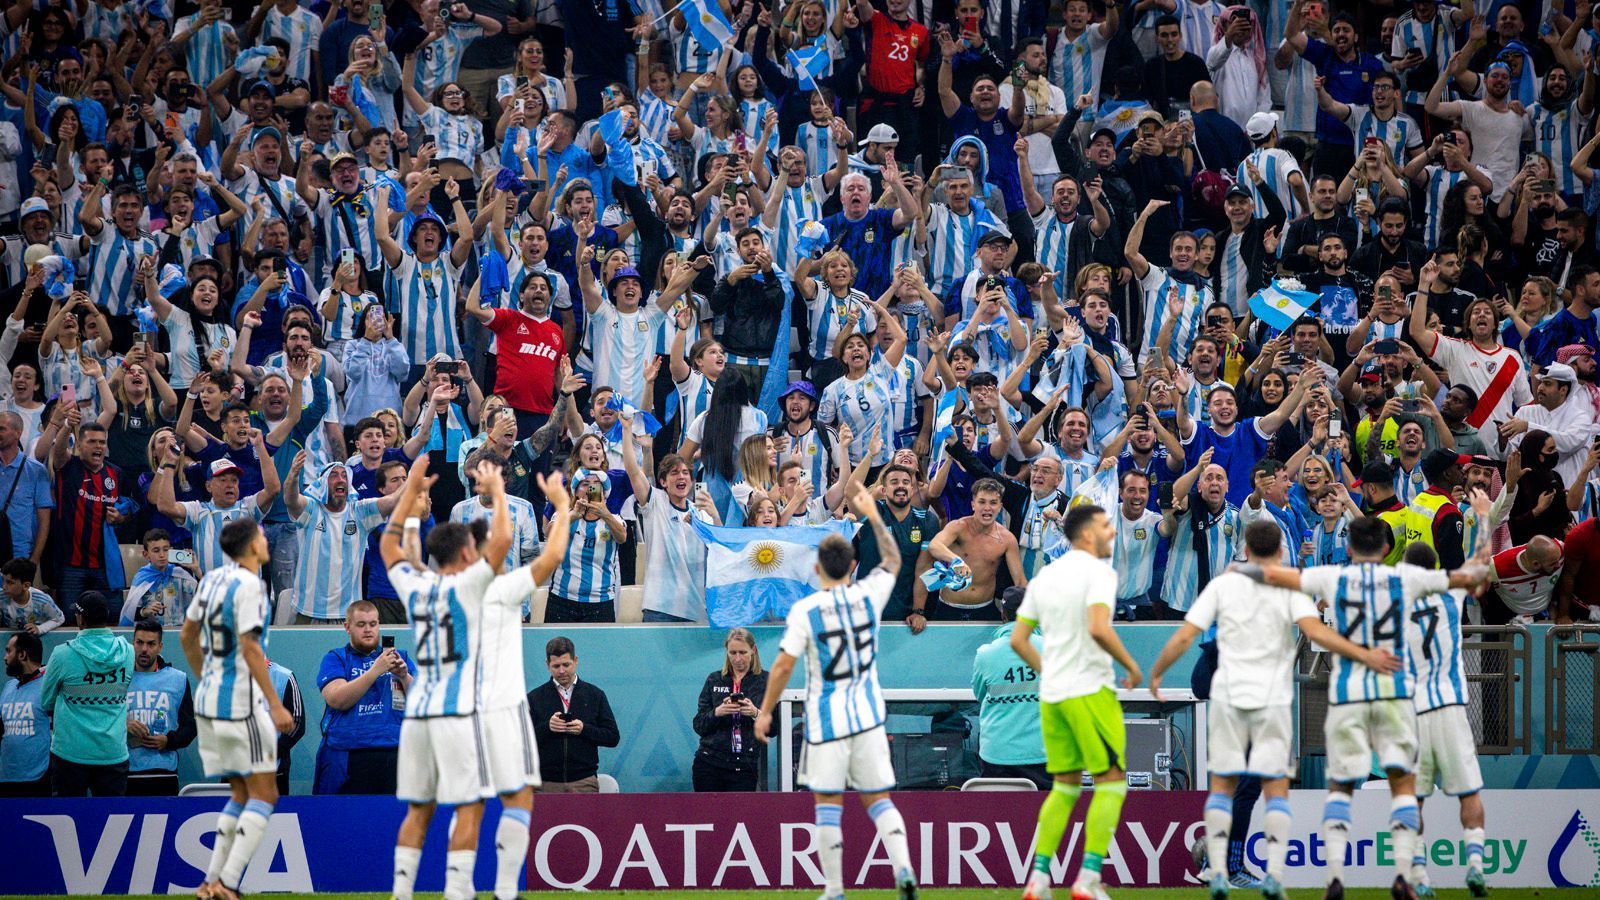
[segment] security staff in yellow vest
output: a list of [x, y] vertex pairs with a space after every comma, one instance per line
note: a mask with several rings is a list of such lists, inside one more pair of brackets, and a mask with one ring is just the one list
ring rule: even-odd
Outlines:
[[1363, 511], [1384, 521], [1391, 531], [1390, 549], [1383, 559], [1385, 565], [1396, 565], [1402, 558], [1406, 543], [1406, 506], [1400, 502], [1394, 490], [1392, 466], [1381, 457], [1367, 463], [1361, 470], [1361, 477], [1358, 483], [1363, 499]]
[[1424, 543], [1434, 549], [1442, 568], [1449, 570], [1461, 567], [1465, 563], [1464, 538], [1465, 525], [1462, 514], [1452, 497], [1452, 491], [1465, 483], [1463, 464], [1470, 462], [1470, 457], [1459, 455], [1452, 450], [1434, 449], [1424, 456], [1421, 465], [1429, 484], [1428, 489], [1414, 499], [1406, 511], [1406, 543]]

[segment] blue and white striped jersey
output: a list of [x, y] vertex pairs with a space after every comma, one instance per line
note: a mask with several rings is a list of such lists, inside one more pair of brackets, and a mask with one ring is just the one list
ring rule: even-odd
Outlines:
[[976, 262], [973, 253], [973, 232], [978, 222], [977, 208], [969, 206], [967, 214], [958, 214], [944, 203], [934, 203], [930, 209], [927, 226], [929, 244], [928, 251], [928, 286], [935, 296], [944, 297], [952, 284], [964, 278]]
[[1426, 478], [1421, 469], [1420, 462], [1408, 473], [1396, 458], [1393, 482], [1395, 492], [1400, 502], [1408, 506], [1419, 495], [1427, 490], [1428, 486]]
[[823, 203], [829, 196], [819, 175], [806, 178], [799, 186], [789, 186], [785, 179], [782, 189], [784, 193], [778, 209], [777, 219], [769, 238], [775, 263], [786, 271], [792, 271], [798, 261], [796, 245], [801, 227], [805, 222], [812, 221], [820, 222], [823, 218]]
[[203, 663], [199, 681], [193, 697], [195, 715], [212, 719], [241, 720], [253, 715], [255, 706], [262, 698], [239, 647], [239, 637], [260, 631], [263, 644], [270, 615], [265, 589], [260, 575], [230, 561], [205, 573], [186, 613], [187, 620], [199, 624]]
[[[1446, 67], [1450, 56], [1455, 53], [1457, 41], [1454, 14], [1456, 10], [1447, 6], [1441, 6], [1431, 21], [1424, 23], [1416, 20], [1413, 13], [1409, 10], [1401, 15], [1395, 27], [1390, 51], [1394, 59], [1402, 59], [1410, 49], [1418, 50], [1441, 71]], [[1405, 90], [1404, 103], [1420, 106], [1425, 102], [1426, 94], [1425, 90]], [[1281, 28], [1275, 33], [1282, 34]]]
[[286, 15], [280, 13], [275, 5], [267, 11], [258, 44], [271, 37], [279, 37], [288, 42], [290, 48], [287, 60], [287, 67], [290, 77], [310, 82], [312, 77], [311, 54], [318, 49], [319, 40], [323, 29], [321, 17], [301, 6]]
[[[171, 371], [170, 385], [176, 390], [186, 389], [201, 370], [201, 364], [192, 315], [188, 311], [174, 306], [165, 320], [161, 323], [168, 335], [170, 348], [169, 363]], [[202, 326], [206, 331], [208, 348], [222, 349], [230, 358], [237, 336], [233, 326], [225, 323], [207, 323]]]
[[833, 358], [833, 342], [847, 326], [850, 314], [854, 312], [859, 318], [854, 330], [868, 335], [877, 329], [876, 314], [870, 306], [870, 299], [862, 290], [850, 288], [844, 297], [838, 297], [818, 278], [814, 278], [816, 289], [812, 299], [807, 303], [811, 337], [810, 353], [816, 361]]
[[437, 139], [438, 159], [450, 159], [472, 168], [484, 147], [482, 123], [475, 117], [464, 114], [451, 114], [438, 107], [431, 106], [419, 118], [427, 133]]
[[779, 455], [778, 462], [780, 466], [790, 459], [798, 459], [804, 464], [806, 474], [814, 486], [821, 486], [831, 484], [829, 477], [833, 467], [833, 462], [828, 448], [837, 444], [837, 436], [830, 429], [825, 443], [822, 436], [823, 431], [829, 427], [813, 421], [811, 429], [798, 436], [788, 433], [786, 429], [781, 432], [788, 440], [788, 444]]
[[[1293, 191], [1290, 176], [1298, 173], [1304, 179], [1298, 163], [1292, 154], [1278, 148], [1257, 148], [1246, 157], [1246, 161], [1255, 165], [1286, 211], [1286, 221], [1291, 221], [1305, 213]], [[1235, 174], [1237, 182], [1251, 192], [1255, 207], [1255, 218], [1266, 218], [1266, 205], [1261, 196], [1261, 189], [1249, 176], [1243, 160], [1238, 167]]]
[[[340, 251], [346, 248], [353, 248], [368, 271], [384, 266], [374, 227], [373, 195], [364, 186], [354, 197], [347, 199], [328, 189], [318, 189], [317, 204], [311, 211], [315, 218], [321, 238], [321, 247], [324, 264], [319, 271], [320, 284], [330, 284], [333, 268], [338, 265]], [[396, 203], [391, 202], [392, 213], [404, 210], [392, 210]], [[402, 206], [404, 198], [396, 198]]]
[[1242, 246], [1243, 235], [1229, 230], [1223, 240], [1214, 263], [1221, 277], [1221, 300], [1229, 305], [1235, 316], [1242, 317], [1247, 308], [1249, 293], [1247, 289], [1249, 279], [1248, 266], [1242, 255]]
[[[1297, 53], [1292, 53], [1292, 61], [1289, 68], [1283, 94], [1285, 106], [1280, 123], [1281, 132], [1315, 132], [1318, 103], [1314, 87], [1314, 79], [1318, 76], [1315, 67]], [[1281, 46], [1283, 40], [1277, 39], [1273, 46], [1274, 50]], [[1281, 35], [1281, 29], [1274, 34]]]
[[1205, 60], [1213, 42], [1214, 20], [1224, 12], [1224, 6], [1216, 0], [1178, 0], [1176, 14], [1180, 20], [1183, 49]]
[[841, 422], [850, 425], [853, 440], [847, 449], [851, 464], [856, 465], [867, 455], [873, 433], [881, 436], [881, 447], [871, 466], [887, 465], [893, 450], [891, 423], [895, 373], [883, 360], [872, 364], [860, 378], [854, 380], [845, 375], [829, 383], [822, 393], [816, 420], [837, 427]]
[[684, 423], [692, 422], [695, 418], [708, 410], [710, 399], [716, 384], [698, 371], [692, 371], [687, 379], [676, 385], [680, 405], [679, 416]]
[[807, 161], [807, 175], [813, 177], [820, 176], [833, 168], [837, 161], [839, 149], [834, 142], [826, 124], [818, 125], [811, 122], [803, 122], [797, 127], [795, 143], [804, 153]]
[[228, 49], [227, 38], [235, 33], [231, 25], [219, 19], [208, 24], [201, 24], [199, 12], [177, 19], [173, 25], [173, 38], [185, 33], [194, 32], [186, 46], [186, 67], [196, 86], [208, 85], [234, 62], [234, 53]]
[[495, 576], [488, 563], [481, 559], [464, 570], [448, 575], [418, 569], [403, 560], [388, 571], [391, 584], [409, 613], [413, 628], [417, 674], [406, 705], [406, 718], [428, 718], [462, 716], [476, 713], [482, 703], [482, 629], [485, 595]]
[[[433, 92], [442, 85], [455, 80], [458, 76], [462, 56], [468, 44], [483, 35], [483, 28], [471, 20], [466, 22], [447, 17], [447, 26], [443, 35], [417, 51], [418, 58], [415, 75], [415, 87], [423, 97], [431, 99]], [[441, 137], [440, 147], [442, 159], [443, 141]]]
[[1454, 705], [1466, 705], [1469, 699], [1468, 684], [1462, 662], [1462, 612], [1468, 597], [1462, 590], [1449, 590], [1441, 593], [1426, 595], [1417, 600], [1406, 620], [1407, 672], [1413, 683], [1413, 702], [1419, 714]]
[[[664, 146], [669, 142], [668, 133], [673, 124], [673, 108], [669, 103], [674, 99], [670, 97], [665, 101], [656, 97], [647, 89], [638, 96], [640, 106], [639, 125], [641, 132], [658, 144]], [[553, 103], [551, 108], [557, 108]]]
[[660, 336], [666, 315], [654, 302], [648, 302], [633, 312], [622, 312], [608, 301], [602, 301], [597, 309], [588, 315], [585, 322], [585, 345], [593, 362], [592, 385], [612, 387], [618, 395], [637, 405], [642, 404], [645, 385], [644, 368], [650, 357], [659, 352]]
[[[1047, 208], [1033, 218], [1035, 231], [1036, 259], [1049, 270], [1056, 273], [1054, 284], [1058, 298], [1065, 298], [1071, 295], [1069, 276], [1079, 267], [1074, 267], [1070, 258], [1071, 238], [1074, 229], [1080, 227], [1088, 228], [1088, 221], [1079, 215], [1069, 222], [1062, 222], [1052, 208]], [[1077, 260], [1081, 264], [1086, 264], [1090, 260]]]
[[680, 73], [704, 74], [711, 71], [715, 60], [721, 52], [722, 47], [707, 47], [698, 40], [691, 29], [686, 27], [681, 30], [669, 27], [668, 32], [671, 39], [674, 70]]
[[[1406, 565], [1392, 567], [1373, 563], [1359, 563], [1350, 565], [1314, 567], [1301, 571], [1301, 591], [1326, 602], [1333, 619], [1332, 625], [1344, 638], [1364, 647], [1385, 647], [1403, 660], [1407, 660], [1406, 617], [1420, 597], [1448, 590], [1449, 573]], [[1330, 682], [1330, 702], [1336, 704], [1410, 698], [1412, 685], [1405, 670], [1383, 675], [1344, 657], [1335, 657]]]
[[1198, 334], [1203, 311], [1213, 301], [1214, 295], [1209, 283], [1198, 288], [1174, 279], [1167, 269], [1152, 265], [1140, 282], [1144, 300], [1145, 333], [1138, 363], [1143, 367], [1151, 348], [1155, 347], [1167, 308], [1167, 297], [1170, 288], [1176, 286], [1184, 302], [1183, 309], [1174, 328], [1167, 352], [1170, 359], [1185, 360]]
[[210, 501], [185, 501], [180, 504], [185, 510], [185, 523], [193, 535], [193, 546], [197, 563], [202, 575], [232, 564], [220, 546], [220, 532], [228, 523], [247, 516], [261, 522], [264, 513], [253, 494], [242, 497], [228, 508], [220, 509]]
[[356, 499], [352, 496], [338, 512], [331, 511], [321, 502], [309, 500], [300, 516], [293, 519], [297, 532], [299, 548], [295, 579], [294, 602], [296, 612], [315, 619], [342, 619], [350, 602], [361, 597], [362, 563], [370, 534], [383, 523], [384, 517], [378, 510], [378, 499]]
[[590, 521], [574, 516], [569, 525], [570, 536], [568, 549], [552, 580], [551, 594], [579, 603], [599, 603], [616, 600], [620, 579], [617, 547], [622, 538], [613, 534], [609, 525], [602, 518]]
[[[249, 207], [255, 197], [262, 196], [264, 205], [264, 215], [270, 218], [279, 217], [278, 209], [282, 209], [293, 221], [310, 215], [310, 211], [298, 193], [295, 179], [287, 174], [271, 180], [260, 178], [254, 169], [244, 169], [243, 175], [228, 184], [228, 188], [234, 193]], [[252, 208], [247, 210], [237, 223], [241, 233], [246, 232], [254, 222], [255, 215]]]
[[1396, 111], [1388, 120], [1381, 120], [1370, 107], [1352, 103], [1350, 107], [1350, 115], [1346, 122], [1354, 137], [1354, 144], [1357, 148], [1362, 147], [1368, 137], [1375, 137], [1386, 144], [1397, 165], [1405, 165], [1408, 150], [1423, 147], [1422, 130], [1411, 117], [1403, 112]]
[[1577, 109], [1577, 104], [1575, 100], [1553, 109], [1542, 103], [1535, 103], [1528, 110], [1525, 117], [1525, 128], [1531, 132], [1534, 150], [1550, 157], [1560, 194], [1570, 198], [1582, 194], [1586, 187], [1577, 177], [1571, 163], [1576, 152], [1588, 138], [1587, 122]]
[[164, 247], [166, 241], [177, 240], [179, 249], [177, 262], [186, 273], [193, 260], [202, 257], [214, 257], [217, 240], [222, 231], [217, 216], [212, 216], [193, 222], [176, 237], [170, 235], [165, 232], [151, 236]]
[[705, 605], [705, 545], [693, 530], [692, 519], [698, 519], [711, 525], [708, 515], [696, 508], [675, 506], [664, 490], [652, 487], [645, 502], [639, 506], [639, 514], [647, 555], [644, 580], [644, 608], [704, 624], [708, 620]]
[[[1164, 599], [1173, 610], [1187, 610], [1201, 591], [1199, 583], [1199, 559], [1196, 553], [1191, 528], [1191, 517], [1197, 513], [1192, 508], [1178, 515], [1174, 535], [1168, 541], [1169, 550], [1162, 591]], [[1231, 563], [1243, 539], [1243, 529], [1239, 510], [1231, 503], [1226, 505], [1221, 513], [1213, 516], [1207, 509], [1198, 513], [1204, 516], [1210, 575], [1214, 577], [1224, 572]]]
[[807, 743], [823, 743], [870, 731], [884, 724], [886, 712], [876, 668], [879, 618], [894, 588], [896, 575], [879, 567], [852, 584], [814, 593], [796, 602], [788, 614], [780, 649], [806, 666], [805, 726]]
[[[924, 400], [931, 398], [932, 393], [923, 380], [923, 366], [908, 352], [903, 356], [899, 366], [891, 370], [893, 377], [890, 384], [891, 404], [890, 429], [895, 435], [917, 428], [917, 412]], [[872, 355], [875, 362], [882, 359], [881, 350], [875, 347]]]
[[[1059, 33], [1049, 69], [1050, 83], [1060, 88], [1070, 103], [1086, 92], [1097, 95], [1106, 52], [1110, 39], [1102, 35], [1099, 23], [1092, 23], [1077, 38], [1071, 39]], [[1205, 37], [1209, 44], [1209, 30]]]
[[[504, 567], [508, 569], [533, 563], [541, 548], [536, 515], [533, 505], [523, 497], [507, 496], [513, 528], [513, 541]], [[449, 521], [464, 524], [480, 521], [492, 523], [494, 509], [484, 504], [480, 496], [472, 496], [457, 503], [451, 510]], [[467, 455], [464, 449], [463, 458]]]
[[106, 310], [110, 316], [130, 316], [134, 306], [142, 301], [142, 292], [136, 291], [135, 276], [138, 260], [144, 256], [158, 254], [159, 248], [152, 234], [138, 229], [130, 239], [108, 220], [103, 220], [100, 234], [91, 236], [92, 260], [88, 282], [88, 293], [92, 302]]
[[1441, 165], [1427, 165], [1424, 170], [1426, 174], [1424, 245], [1428, 247], [1438, 246], [1439, 232], [1439, 223], [1442, 218], [1444, 200], [1450, 189], [1466, 177], [1464, 172], [1447, 170]]
[[460, 353], [456, 314], [460, 290], [461, 268], [455, 265], [450, 253], [442, 253], [431, 262], [423, 263], [411, 252], [403, 252], [400, 264], [390, 272], [385, 296], [391, 308], [398, 309], [402, 320], [402, 334], [398, 336], [412, 360], [426, 361], [441, 352], [452, 359], [459, 358]]
[[1118, 528], [1113, 551], [1113, 565], [1117, 572], [1119, 588], [1116, 596], [1119, 601], [1141, 596], [1149, 591], [1153, 582], [1153, 570], [1159, 538], [1157, 528], [1161, 520], [1161, 515], [1147, 508], [1139, 518], [1130, 520], [1119, 509], [1113, 513]]

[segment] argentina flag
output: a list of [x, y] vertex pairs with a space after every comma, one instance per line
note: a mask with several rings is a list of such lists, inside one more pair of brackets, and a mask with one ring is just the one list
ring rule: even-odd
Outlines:
[[1259, 319], [1278, 332], [1288, 331], [1296, 320], [1307, 313], [1319, 298], [1318, 294], [1305, 291], [1297, 280], [1285, 278], [1275, 280], [1251, 297], [1248, 302], [1249, 309]]
[[831, 59], [826, 47], [820, 42], [799, 51], [791, 50], [786, 53], [786, 60], [793, 70], [797, 83], [802, 90], [811, 91], [816, 89], [818, 80], [827, 76], [831, 69]]
[[716, 0], [684, 0], [676, 9], [684, 15], [686, 27], [701, 45], [708, 48], [719, 48], [731, 45], [734, 36], [732, 26]]
[[796, 601], [820, 589], [815, 568], [818, 543], [830, 533], [852, 539], [857, 525], [842, 521], [832, 521], [820, 526], [791, 526], [772, 528], [719, 527], [695, 520], [692, 525], [707, 547], [706, 570], [706, 607], [710, 625], [722, 628], [751, 625], [768, 618], [782, 620]]

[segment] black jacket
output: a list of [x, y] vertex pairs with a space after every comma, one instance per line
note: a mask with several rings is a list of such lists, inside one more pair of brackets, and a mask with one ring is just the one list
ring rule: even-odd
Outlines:
[[[693, 729], [701, 738], [695, 758], [717, 768], [740, 772], [759, 771], [764, 761], [764, 746], [753, 736], [754, 717], [740, 715], [717, 717], [713, 710], [732, 694], [733, 678], [718, 669], [708, 675], [699, 696], [697, 712], [693, 719]], [[741, 692], [759, 708], [766, 691], [767, 673], [745, 675], [739, 686]], [[733, 744], [734, 729], [737, 724], [740, 737], [740, 750], [735, 752]]]
[[[1240, 253], [1245, 267], [1247, 296], [1252, 295], [1268, 285], [1277, 270], [1278, 257], [1266, 251], [1263, 241], [1266, 230], [1276, 228], [1281, 238], [1286, 215], [1281, 199], [1269, 185], [1264, 183], [1258, 188], [1266, 216], [1251, 219], [1241, 234]], [[1211, 281], [1214, 295], [1220, 297], [1223, 293], [1222, 265], [1214, 263]], [[1231, 236], [1231, 228], [1217, 233], [1219, 258]]]
[[551, 715], [564, 710], [561, 698], [553, 681], [546, 681], [528, 693], [527, 700], [534, 728], [540, 760], [540, 776], [543, 781], [561, 783], [581, 780], [598, 774], [598, 747], [617, 747], [621, 734], [604, 691], [580, 678], [574, 685], [569, 713], [583, 723], [583, 730], [576, 735], [554, 733], [549, 729]]
[[717, 281], [710, 297], [710, 304], [713, 314], [724, 317], [724, 329], [721, 340], [728, 352], [748, 357], [770, 357], [776, 338], [783, 306], [786, 301], [785, 292], [775, 270], [773, 274], [747, 277], [731, 285], [726, 277]]
[[1340, 211], [1328, 220], [1316, 220], [1309, 213], [1291, 222], [1280, 244], [1283, 267], [1290, 272], [1309, 273], [1320, 269], [1320, 263], [1315, 256], [1308, 256], [1300, 251], [1304, 246], [1320, 244], [1321, 237], [1327, 233], [1339, 234], [1352, 254], [1356, 251], [1357, 227], [1356, 221]]

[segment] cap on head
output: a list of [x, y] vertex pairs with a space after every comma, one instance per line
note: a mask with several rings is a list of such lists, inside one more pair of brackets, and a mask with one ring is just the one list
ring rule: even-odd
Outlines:
[[19, 220], [24, 219], [28, 216], [37, 213], [43, 213], [48, 216], [52, 214], [48, 205], [44, 199], [37, 197], [30, 197], [22, 202], [19, 212]]
[[236, 464], [228, 458], [219, 458], [211, 463], [208, 470], [208, 480], [230, 472], [236, 475], [242, 475], [242, 469]]
[[1268, 111], [1258, 111], [1251, 115], [1246, 124], [1245, 131], [1251, 140], [1258, 141], [1266, 139], [1273, 131], [1279, 127], [1279, 120], [1275, 113]]
[[1471, 456], [1458, 454], [1452, 450], [1437, 448], [1425, 454], [1421, 462], [1422, 471], [1429, 482], [1437, 482], [1452, 466], [1465, 465], [1471, 462]]
[[1538, 376], [1540, 380], [1549, 380], [1568, 383], [1569, 385], [1576, 384], [1577, 380], [1576, 372], [1571, 366], [1564, 363], [1553, 363], [1543, 369]]
[[787, 397], [795, 393], [800, 393], [811, 399], [814, 403], [818, 401], [818, 395], [811, 381], [799, 380], [790, 383], [784, 390], [779, 399], [782, 403]]
[[643, 280], [637, 268], [630, 266], [623, 266], [607, 281], [607, 289], [610, 291], [615, 291], [617, 284], [624, 279], [633, 279], [643, 284]]
[[865, 138], [860, 141], [858, 146], [865, 147], [870, 144], [880, 144], [897, 145], [900, 139], [896, 130], [886, 123], [879, 123], [872, 127]]

